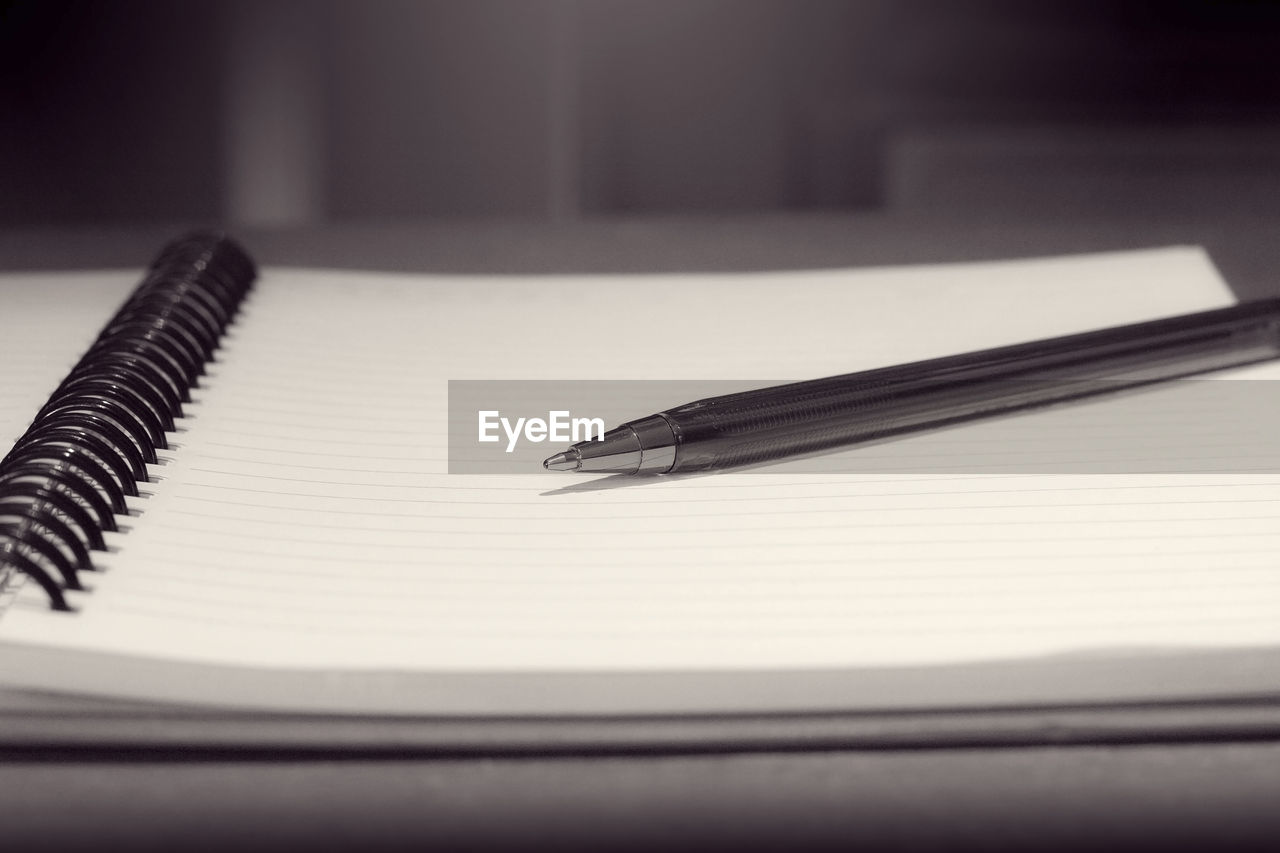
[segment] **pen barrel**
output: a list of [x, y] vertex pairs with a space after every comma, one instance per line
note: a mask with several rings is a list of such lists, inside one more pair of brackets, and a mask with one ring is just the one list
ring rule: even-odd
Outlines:
[[753, 464], [1073, 400], [1117, 392], [1158, 382], [1280, 357], [1280, 300], [1265, 300], [1231, 308], [932, 360], [704, 399], [662, 413], [675, 432], [677, 451], [671, 472], [687, 472]]

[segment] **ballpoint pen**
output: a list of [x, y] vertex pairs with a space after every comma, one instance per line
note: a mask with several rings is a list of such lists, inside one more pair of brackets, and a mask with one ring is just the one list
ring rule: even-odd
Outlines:
[[544, 461], [545, 469], [563, 471], [658, 474], [701, 471], [747, 465], [1125, 389], [1280, 357], [1280, 299], [1266, 299], [1220, 309], [849, 374], [770, 387], [695, 401], [614, 427], [600, 439], [578, 443]]

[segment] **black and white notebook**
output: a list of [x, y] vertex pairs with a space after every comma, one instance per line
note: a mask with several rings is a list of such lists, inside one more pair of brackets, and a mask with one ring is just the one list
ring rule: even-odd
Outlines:
[[[1280, 486], [1273, 464], [1246, 472], [1155, 474], [906, 470], [734, 472], [688, 479], [654, 478], [619, 489], [568, 489], [565, 474], [461, 475], [446, 472], [448, 380], [815, 377], [1223, 306], [1233, 299], [1202, 250], [1187, 248], [1008, 262], [856, 270], [645, 276], [437, 276], [263, 268], [223, 237], [196, 234], [167, 248], [148, 270], [3, 275], [0, 279], [0, 440], [13, 449], [0, 465], [0, 687], [9, 692], [121, 698], [194, 707], [317, 715], [478, 717], [797, 714], [1257, 699], [1280, 695]], [[893, 452], [922, 458], [944, 444], [1026, 459], [1021, 438], [1074, 429], [1070, 406], [905, 440]], [[1280, 378], [1273, 365], [1228, 373], [1232, 382]]]

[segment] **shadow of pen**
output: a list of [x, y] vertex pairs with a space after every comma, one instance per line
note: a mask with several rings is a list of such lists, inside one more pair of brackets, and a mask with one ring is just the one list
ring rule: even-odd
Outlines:
[[[699, 471], [670, 474], [614, 474], [572, 483], [563, 487], [538, 493], [547, 497], [595, 492], [718, 476], [727, 473], [744, 473], [769, 468], [776, 469], [764, 473], [793, 473], [796, 463], [817, 458], [848, 454], [851, 448], [845, 446], [800, 454], [743, 465]], [[901, 439], [895, 436], [889, 438], [864, 442], [862, 446], [869, 446]], [[854, 469], [843, 469], [826, 472], [831, 473], [861, 473]]]

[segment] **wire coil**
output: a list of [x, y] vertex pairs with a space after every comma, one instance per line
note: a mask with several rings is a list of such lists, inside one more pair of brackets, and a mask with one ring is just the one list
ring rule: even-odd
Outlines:
[[240, 246], [219, 232], [196, 232], [169, 243], [152, 262], [141, 281], [0, 462], [0, 589], [13, 571], [25, 573], [47, 593], [54, 610], [70, 610], [64, 591], [80, 589], [79, 572], [93, 570], [91, 552], [107, 548], [102, 532], [118, 530], [114, 516], [128, 513], [126, 497], [139, 495], [138, 483], [148, 480], [147, 463], [156, 463], [191, 393], [257, 275], [253, 261]]

